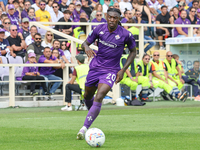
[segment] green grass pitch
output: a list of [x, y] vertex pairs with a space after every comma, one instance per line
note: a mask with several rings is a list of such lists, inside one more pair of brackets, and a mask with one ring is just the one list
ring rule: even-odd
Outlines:
[[[100, 114], [91, 127], [96, 127], [101, 129], [105, 133], [106, 139], [105, 143], [100, 149], [105, 150], [142, 150], [196, 150], [200, 149], [200, 102], [196, 102], [188, 100], [184, 103], [180, 102], [174, 102], [162, 101], [147, 103], [147, 105], [138, 107], [128, 106], [121, 107], [110, 105], [103, 105]], [[95, 149], [88, 145], [84, 140], [80, 141], [76, 140], [76, 134], [82, 126], [88, 111], [80, 111], [64, 112], [60, 111], [60, 107], [39, 107], [37, 108], [12, 108], [0, 109], [0, 150], [68, 150]]]

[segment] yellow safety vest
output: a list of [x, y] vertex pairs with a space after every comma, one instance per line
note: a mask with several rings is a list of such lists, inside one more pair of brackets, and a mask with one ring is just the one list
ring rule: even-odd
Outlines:
[[79, 65], [75, 67], [77, 74], [76, 81], [79, 85], [82, 91], [82, 96], [84, 94], [85, 90], [85, 83], [87, 75], [88, 75], [89, 67], [87, 64], [82, 64], [80, 65]]
[[157, 62], [152, 61], [150, 61], [154, 64], [156, 73], [161, 76], [164, 76], [164, 72], [163, 63], [160, 59], [159, 62], [159, 64], [155, 63]]
[[[182, 67], [179, 63], [178, 66], [181, 71], [182, 69]], [[175, 73], [177, 76], [178, 72], [177, 69]], [[186, 76], [185, 73], [182, 73], [182, 76]], [[183, 71], [184, 71], [184, 70], [183, 69]]]
[[175, 59], [172, 58], [171, 63], [171, 67], [168, 61], [167, 60], [167, 59], [164, 60], [164, 64], [165, 63], [168, 70], [168, 75], [172, 77], [175, 77], [176, 75], [176, 70], [177, 72], [176, 67], [176, 63]]
[[[123, 68], [122, 59], [126, 59], [127, 61], [127, 59], [129, 55], [129, 54], [122, 56], [120, 60], [120, 64], [121, 70]], [[134, 65], [135, 75], [138, 71], [137, 64], [135, 58], [134, 60]], [[126, 78], [127, 76], [127, 75], [125, 71], [123, 78]], [[131, 65], [128, 67], [129, 71], [131, 71], [131, 67], [133, 67]], [[134, 77], [134, 76], [133, 75], [133, 77]]]
[[[73, 30], [74, 36], [75, 38], [79, 39], [79, 35], [81, 34], [81, 32], [85, 33], [81, 30], [81, 27], [77, 27]], [[76, 43], [76, 47], [81, 47], [82, 44], [80, 44]]]
[[[149, 72], [151, 67], [151, 64], [149, 62], [146, 67], [146, 75], [145, 76], [148, 77], [149, 76]], [[144, 64], [142, 60], [138, 62], [138, 66], [139, 64], [142, 68], [142, 74], [144, 75]]]

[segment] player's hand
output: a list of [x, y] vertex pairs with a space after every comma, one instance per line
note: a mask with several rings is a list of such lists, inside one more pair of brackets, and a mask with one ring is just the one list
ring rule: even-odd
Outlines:
[[91, 49], [85, 49], [85, 53], [86, 53], [89, 59], [94, 57], [94, 54], [96, 57], [96, 53]]
[[185, 83], [183, 79], [180, 79], [181, 83], [184, 84]]
[[116, 84], [122, 80], [124, 75], [124, 71], [122, 70], [120, 70], [117, 74], [116, 81], [115, 82]]

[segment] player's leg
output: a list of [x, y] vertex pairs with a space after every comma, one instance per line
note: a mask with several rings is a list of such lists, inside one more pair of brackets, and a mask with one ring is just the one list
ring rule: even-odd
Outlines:
[[103, 83], [99, 83], [98, 88], [98, 90], [94, 100], [93, 104], [88, 113], [85, 120], [84, 125], [80, 130], [78, 134], [77, 135], [77, 139], [80, 140], [84, 139], [85, 134], [87, 130], [91, 125], [96, 118], [98, 116], [101, 109], [103, 99], [110, 90], [112, 88], [108, 85]]
[[92, 87], [85, 86], [84, 100], [86, 105], [89, 111], [90, 109], [93, 104], [94, 99], [94, 95], [97, 89], [97, 87], [95, 86], [90, 86]]

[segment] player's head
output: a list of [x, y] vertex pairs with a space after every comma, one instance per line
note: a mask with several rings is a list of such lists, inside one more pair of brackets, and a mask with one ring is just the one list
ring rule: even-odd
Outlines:
[[194, 61], [193, 66], [195, 71], [198, 71], [199, 69], [199, 61]]
[[121, 26], [120, 19], [121, 13], [119, 9], [113, 8], [109, 8], [107, 11], [107, 18], [108, 28], [112, 30], [117, 28], [118, 24], [120, 24]]
[[148, 54], [144, 54], [142, 58], [142, 60], [145, 65], [149, 63], [150, 59], [150, 55]]
[[153, 55], [153, 59], [154, 61], [158, 61], [160, 56], [159, 52], [154, 52]]
[[171, 61], [173, 55], [171, 51], [168, 51], [166, 54], [166, 59], [169, 61]]
[[173, 57], [177, 62], [179, 60], [179, 56], [177, 54], [173, 54], [172, 58]]

